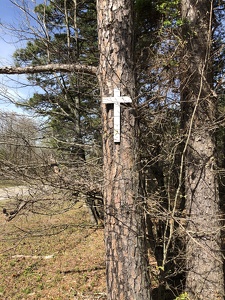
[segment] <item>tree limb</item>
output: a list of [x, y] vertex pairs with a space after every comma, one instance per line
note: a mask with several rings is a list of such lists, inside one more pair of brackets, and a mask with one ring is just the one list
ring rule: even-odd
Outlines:
[[76, 64], [70, 63], [72, 64], [50, 64], [34, 66], [19, 67], [15, 67], [11, 66], [0, 67], [0, 74], [31, 74], [45, 72], [73, 72], [80, 72], [93, 75], [96, 75], [97, 71], [97, 67], [93, 66], [89, 66], [80, 64]]

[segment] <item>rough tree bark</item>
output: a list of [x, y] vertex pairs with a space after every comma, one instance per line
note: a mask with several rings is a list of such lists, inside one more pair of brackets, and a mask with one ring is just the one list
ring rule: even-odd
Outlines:
[[[114, 143], [113, 138], [113, 105], [109, 104], [102, 104], [103, 142], [104, 172], [104, 192], [105, 226], [106, 266], [108, 295], [108, 299], [113, 300], [145, 300], [150, 299], [150, 283], [148, 271], [148, 263], [146, 247], [144, 218], [143, 207], [143, 199], [139, 188], [138, 155], [138, 124], [134, 109], [128, 104], [122, 106], [121, 113], [121, 139], [120, 143]], [[98, 77], [99, 77], [101, 96], [113, 96], [115, 88], [120, 89], [122, 96], [130, 96], [135, 102], [135, 85], [133, 59], [133, 29], [132, 0], [98, 0], [97, 3], [100, 61]]]
[[215, 128], [214, 123], [216, 116], [216, 96], [213, 92], [212, 88], [212, 61], [211, 56], [212, 30], [212, 11], [213, 1], [207, 0], [181, 0], [182, 14], [184, 24], [183, 31], [184, 49], [182, 83], [182, 104], [184, 129], [186, 133], [185, 173], [187, 226], [186, 263], [187, 270], [186, 285], [186, 289], [190, 299], [208, 299], [206, 300], [224, 299], [223, 266], [220, 243], [221, 243], [220, 233], [218, 187], [217, 178], [215, 172]]

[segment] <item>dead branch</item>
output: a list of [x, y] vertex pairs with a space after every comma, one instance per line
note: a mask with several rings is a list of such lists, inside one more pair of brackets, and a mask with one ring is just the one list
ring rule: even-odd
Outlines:
[[80, 72], [93, 75], [96, 75], [97, 71], [97, 67], [79, 64], [75, 64], [71, 63], [72, 64], [51, 64], [32, 66], [20, 67], [10, 66], [0, 67], [0, 74], [33, 74], [43, 72], [71, 72]]

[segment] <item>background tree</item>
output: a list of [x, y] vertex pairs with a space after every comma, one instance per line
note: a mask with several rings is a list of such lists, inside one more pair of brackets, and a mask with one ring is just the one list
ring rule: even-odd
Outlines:
[[[37, 156], [37, 145], [39, 136], [37, 124], [30, 117], [18, 115], [14, 113], [0, 112], [1, 143], [0, 147], [1, 157], [1, 167], [8, 166], [9, 168], [14, 165], [18, 167], [22, 167], [26, 168], [30, 163], [30, 162], [35, 160]], [[6, 178], [8, 176], [5, 174]]]
[[217, 177], [215, 173], [216, 165], [216, 159], [215, 128], [216, 116], [217, 96], [213, 90], [212, 53], [213, 1], [182, 1], [182, 15], [184, 23], [183, 29], [184, 51], [182, 82], [181, 90], [182, 94], [183, 118], [184, 129], [186, 134], [185, 146], [184, 150], [185, 156], [185, 190], [187, 222], [187, 248], [186, 252], [187, 270], [186, 289], [189, 295], [193, 299], [223, 299], [224, 295], [223, 274], [223, 265], [221, 253], [221, 238], [220, 234], [221, 226], [220, 222], [219, 197]]
[[[99, 177], [98, 170], [102, 165], [101, 152], [100, 125], [100, 110], [99, 99], [97, 98], [98, 90], [96, 78], [89, 74], [69, 73], [62, 72], [30, 74], [27, 80], [32, 84], [42, 89], [28, 100], [24, 100], [17, 104], [48, 118], [46, 124], [49, 128], [48, 146], [55, 149], [54, 154], [55, 162], [68, 169], [70, 173], [66, 181], [61, 178], [60, 186], [66, 185], [73, 193], [74, 197], [86, 194], [87, 202], [90, 208], [94, 223], [98, 222], [101, 213], [96, 210], [96, 206], [102, 206], [101, 190], [95, 184], [98, 180], [93, 181], [95, 169]], [[14, 54], [15, 64], [20, 67], [50, 64], [54, 64], [89, 63], [96, 65], [98, 59], [97, 46], [96, 11], [94, 1], [72, 1], [68, 2], [62, 1], [53, 1], [35, 6], [34, 11], [39, 30], [27, 44], [25, 48], [18, 49]], [[82, 178], [77, 186], [76, 173]], [[51, 184], [58, 185], [50, 177]], [[25, 11], [29, 8], [20, 5]], [[86, 175], [87, 181], [83, 180]], [[95, 186], [94, 190], [90, 188]]]

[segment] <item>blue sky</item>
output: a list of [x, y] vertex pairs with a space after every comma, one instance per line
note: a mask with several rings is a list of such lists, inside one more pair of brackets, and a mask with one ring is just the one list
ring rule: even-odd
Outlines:
[[1, 65], [5, 65], [7, 63], [11, 63], [11, 59], [10, 58], [11, 56], [15, 50], [15, 46], [12, 42], [13, 40], [11, 36], [5, 34], [4, 29], [2, 24], [10, 23], [14, 23], [14, 22], [16, 15], [16, 10], [14, 5], [8, 0], [0, 0], [0, 4], [4, 4], [0, 7], [0, 55], [0, 61]]
[[0, 1], [1, 5], [0, 14], [0, 18], [1, 22], [5, 22], [12, 21], [15, 16], [16, 12], [15, 5], [14, 5], [8, 0], [2, 0]]
[[[13, 24], [16, 28], [21, 20], [21, 13], [19, 9], [8, 0], [0, 0], [1, 7], [0, 8], [0, 66], [8, 66], [13, 64], [12, 56], [16, 49], [21, 47], [22, 44], [15, 43], [16, 39], [12, 35], [8, 33], [6, 35], [4, 28], [4, 24]], [[5, 94], [8, 94], [8, 98], [16, 99], [21, 98], [27, 98], [32, 96], [34, 90], [31, 87], [27, 88], [22, 88], [17, 85], [15, 81], [20, 81], [20, 79], [23, 83], [25, 79], [25, 75], [16, 76], [16, 75], [11, 76], [1, 75], [0, 78], [0, 110], [9, 111], [15, 111], [19, 113], [23, 113], [23, 110], [19, 109], [4, 97]], [[34, 0], [29, 0], [30, 3], [34, 3]], [[11, 77], [15, 82], [9, 81]]]

